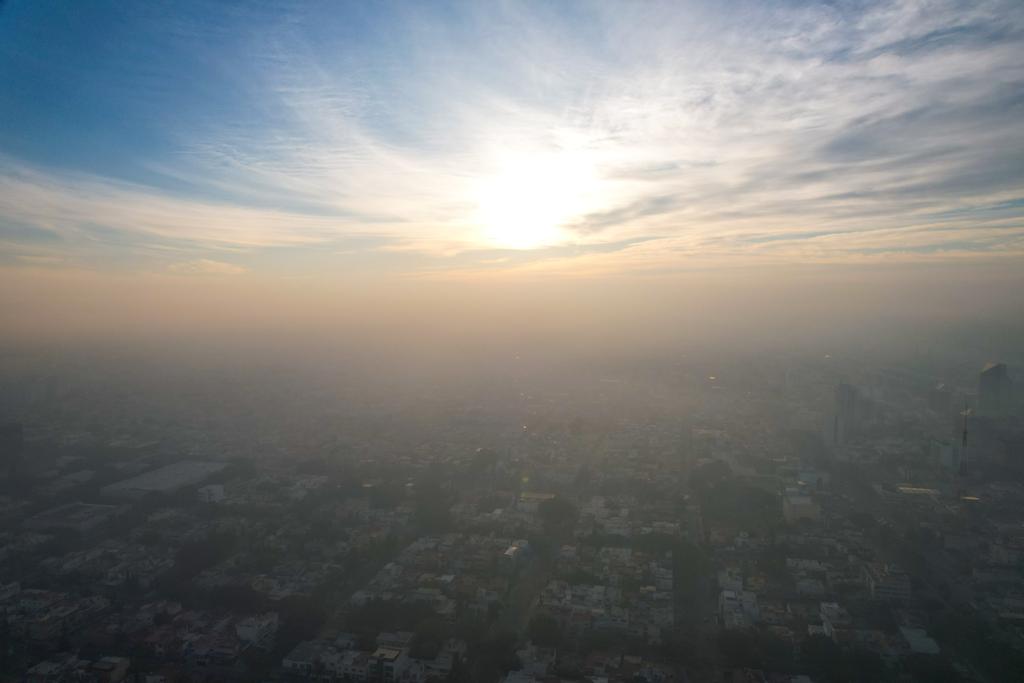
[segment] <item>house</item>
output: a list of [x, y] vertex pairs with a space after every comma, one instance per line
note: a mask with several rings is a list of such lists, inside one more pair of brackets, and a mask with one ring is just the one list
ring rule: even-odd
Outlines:
[[235, 624], [236, 634], [244, 647], [256, 647], [262, 649], [271, 649], [279, 624], [279, 618], [276, 612], [270, 612], [263, 615], [250, 616], [240, 621]]
[[822, 622], [822, 631], [825, 636], [836, 641], [836, 630], [848, 628], [852, 623], [850, 615], [847, 611], [837, 603], [833, 602], [821, 602], [819, 612]]
[[378, 647], [370, 657], [369, 668], [375, 675], [375, 679], [387, 683], [399, 680], [401, 675], [410, 663], [406, 650], [394, 647]]
[[127, 678], [130, 662], [128, 658], [123, 657], [107, 656], [93, 662], [89, 665], [87, 670], [90, 678], [100, 683], [119, 683]]
[[940, 648], [936, 641], [927, 635], [926, 630], [917, 628], [901, 627], [900, 631], [910, 651], [915, 654], [936, 655], [940, 654]]
[[301, 642], [286, 655], [282, 661], [282, 666], [287, 672], [302, 676], [309, 676], [320, 667], [320, 659], [322, 654], [328, 651], [329, 645], [326, 641], [314, 640]]

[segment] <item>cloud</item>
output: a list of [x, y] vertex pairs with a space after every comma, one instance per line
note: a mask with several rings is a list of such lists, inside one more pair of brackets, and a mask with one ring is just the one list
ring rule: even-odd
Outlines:
[[48, 266], [53, 266], [60, 265], [65, 263], [65, 259], [58, 256], [25, 254], [21, 254], [16, 256], [17, 259], [22, 262], [33, 265]]
[[[11, 159], [0, 179], [0, 218], [62, 238], [49, 248], [58, 255], [120, 240], [137, 259], [160, 248], [214, 261], [225, 251], [254, 258], [287, 250], [347, 255], [337, 244], [365, 240], [357, 255], [403, 253], [403, 268], [429, 270], [494, 248], [479, 217], [479, 188], [504, 176], [509, 156], [525, 167], [579, 169], [584, 179], [564, 178], [578, 199], [561, 226], [563, 243], [501, 259], [495, 266], [537, 262], [592, 263], [623, 271], [702, 261], [803, 261], [863, 258], [990, 258], [1019, 249], [1024, 216], [1024, 122], [1024, 8], [1016, 2], [938, 2], [739, 4], [726, 11], [715, 3], [590, 4], [577, 7], [508, 3], [496, 8], [462, 7], [457, 23], [419, 6], [359, 22], [370, 41], [334, 40], [349, 19], [314, 10], [246, 15], [247, 32], [224, 31], [203, 56], [222, 67], [203, 77], [240, 98], [231, 116], [200, 116], [186, 124], [159, 118], [169, 153], [146, 152], [147, 181], [128, 182], [99, 172], [57, 172]], [[177, 22], [174, 36], [189, 35], [189, 23]], [[196, 36], [213, 31], [196, 20]]]
[[632, 222], [644, 217], [670, 213], [675, 207], [677, 200], [671, 196], [654, 196], [633, 201], [629, 205], [584, 216], [579, 222], [571, 226], [571, 229], [585, 235], [599, 232], [606, 228]]
[[246, 272], [247, 269], [238, 265], [210, 259], [195, 259], [197, 260], [172, 264], [168, 269], [172, 272], [177, 274], [192, 275], [238, 275]]

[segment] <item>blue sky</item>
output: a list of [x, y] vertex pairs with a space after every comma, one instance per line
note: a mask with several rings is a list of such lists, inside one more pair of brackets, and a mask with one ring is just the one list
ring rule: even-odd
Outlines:
[[0, 262], [3, 267], [110, 270], [228, 277], [248, 273], [641, 272], [722, 264], [907, 262], [1020, 259], [1024, 249], [1024, 9], [1020, 2], [453, 3], [215, 2], [116, 3], [7, 0], [0, 12]]

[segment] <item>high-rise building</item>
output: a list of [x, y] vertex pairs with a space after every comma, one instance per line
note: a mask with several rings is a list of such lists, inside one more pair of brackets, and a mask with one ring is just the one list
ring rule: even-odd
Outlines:
[[951, 439], [942, 439], [934, 438], [929, 443], [929, 453], [933, 463], [951, 472], [956, 473], [960, 471], [960, 463], [961, 447]]
[[828, 445], [833, 447], [845, 444], [858, 433], [866, 414], [866, 403], [857, 388], [850, 384], [843, 382], [836, 387], [834, 409], [827, 424], [825, 437]]
[[1009, 377], [1007, 367], [1004, 363], [990, 363], [985, 365], [979, 376], [978, 403], [978, 411], [984, 415], [1001, 415], [1006, 413], [1010, 410], [1012, 401], [1012, 382]]
[[835, 393], [835, 403], [837, 413], [846, 416], [852, 417], [856, 414], [858, 399], [858, 391], [854, 386], [846, 383], [840, 383], [837, 387]]

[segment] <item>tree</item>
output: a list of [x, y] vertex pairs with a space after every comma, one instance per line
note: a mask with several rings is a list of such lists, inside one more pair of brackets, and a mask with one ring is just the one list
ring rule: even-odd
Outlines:
[[855, 648], [847, 657], [847, 669], [850, 673], [852, 680], [858, 683], [871, 683], [884, 680], [887, 673], [886, 664], [878, 653], [860, 648]]
[[240, 613], [260, 611], [267, 607], [267, 600], [265, 596], [248, 585], [230, 584], [209, 590], [208, 601], [209, 606], [223, 609], [232, 612]]
[[498, 461], [498, 456], [492, 449], [482, 447], [477, 449], [470, 461], [470, 469], [472, 473], [479, 475], [493, 472], [497, 465]]
[[710, 654], [701, 637], [693, 631], [686, 632], [680, 631], [667, 630], [663, 634], [663, 642], [660, 650], [661, 655], [667, 659], [693, 669], [698, 669], [708, 666], [711, 662]]
[[701, 465], [693, 470], [690, 475], [690, 486], [692, 490], [699, 491], [707, 488], [713, 484], [722, 481], [731, 477], [732, 473], [731, 469], [727, 463], [716, 460]]
[[724, 631], [719, 635], [718, 642], [719, 652], [730, 667], [751, 667], [776, 672], [786, 672], [793, 668], [793, 650], [787, 642], [771, 634], [755, 632], [733, 631]]
[[947, 661], [939, 657], [926, 655], [912, 655], [906, 662], [905, 668], [911, 675], [916, 683], [958, 683], [961, 679], [955, 668]]
[[814, 635], [804, 641], [802, 647], [802, 656], [807, 669], [815, 680], [819, 678], [825, 681], [845, 681], [844, 670], [843, 653], [835, 642], [822, 635]]
[[537, 615], [530, 620], [528, 631], [531, 641], [537, 646], [556, 648], [561, 646], [563, 642], [563, 635], [560, 627], [557, 621], [553, 617], [546, 615]]
[[420, 621], [416, 626], [415, 633], [410, 652], [412, 657], [420, 659], [434, 659], [440, 651], [445, 641], [451, 634], [451, 628], [445, 621], [434, 615]]
[[443, 533], [451, 529], [452, 523], [450, 511], [452, 502], [449, 493], [443, 489], [441, 476], [440, 472], [427, 472], [415, 485], [415, 522], [418, 528], [422, 533], [431, 534]]
[[717, 640], [717, 648], [727, 667], [757, 667], [760, 663], [752, 645], [752, 634], [744, 632], [730, 630], [719, 633]]
[[517, 640], [516, 634], [512, 632], [498, 632], [480, 643], [476, 674], [472, 680], [495, 680], [501, 672], [519, 668], [520, 664], [515, 654], [515, 647]]
[[546, 526], [550, 528], [558, 528], [570, 525], [574, 522], [578, 514], [577, 508], [569, 501], [561, 497], [556, 497], [550, 500], [544, 501], [538, 506], [538, 513]]
[[653, 554], [665, 553], [674, 550], [676, 540], [672, 535], [661, 533], [649, 533], [634, 538], [632, 547], [636, 550]]
[[277, 638], [277, 649], [280, 654], [285, 653], [298, 642], [315, 638], [326, 619], [326, 612], [323, 604], [311, 598], [295, 596], [289, 596], [279, 601], [277, 605], [281, 623]]
[[735, 525], [741, 528], [753, 529], [773, 526], [781, 521], [781, 508], [776, 495], [754, 486], [747, 485], [736, 479], [729, 478], [708, 484], [697, 493], [703, 513], [709, 520]]

